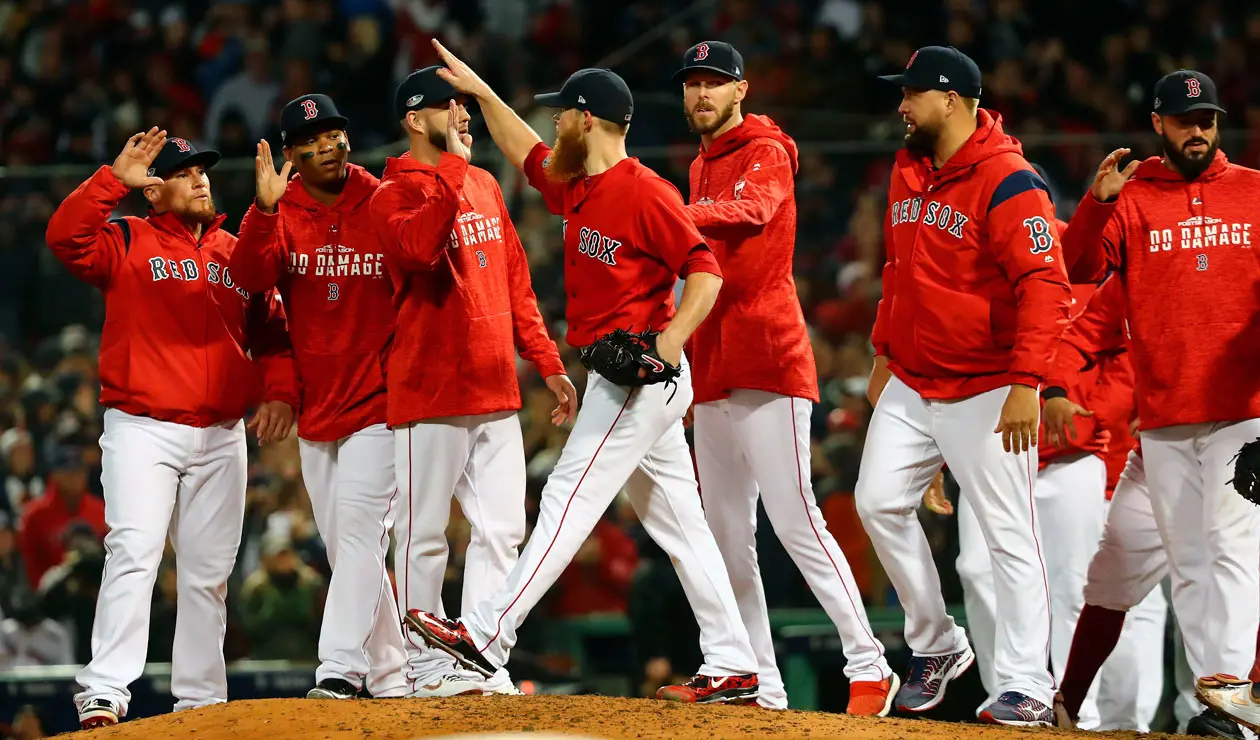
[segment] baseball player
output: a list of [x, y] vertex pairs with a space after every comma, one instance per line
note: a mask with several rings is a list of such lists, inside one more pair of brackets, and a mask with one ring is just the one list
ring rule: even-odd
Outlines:
[[757, 502], [760, 497], [775, 531], [839, 631], [847, 659], [845, 672], [850, 681], [849, 714], [885, 716], [900, 685], [871, 629], [847, 560], [826, 526], [811, 486], [810, 427], [812, 404], [818, 401], [817, 371], [792, 275], [796, 213], [793, 178], [797, 165], [797, 146], [766, 116], [742, 115], [741, 102], [747, 93], [742, 56], [731, 44], [708, 40], [689, 48], [674, 79], [682, 82], [685, 111], [691, 130], [701, 136], [701, 151], [691, 165], [688, 213], [721, 263], [725, 282], [710, 317], [697, 328], [687, 352], [693, 366], [695, 450], [700, 486], [708, 501], [704, 513], [724, 558], [758, 664], [761, 707], [786, 709], [787, 698], [776, 661], [755, 545]]
[[1186, 643], [1187, 660], [1195, 676], [1242, 675], [1254, 659], [1260, 600], [1260, 551], [1255, 507], [1232, 492], [1228, 462], [1244, 443], [1260, 435], [1260, 328], [1256, 323], [1260, 267], [1254, 255], [1252, 225], [1259, 222], [1260, 172], [1229, 163], [1219, 148], [1218, 115], [1221, 111], [1212, 79], [1196, 71], [1181, 70], [1163, 77], [1155, 86], [1152, 124], [1161, 141], [1164, 155], [1118, 168], [1124, 149], [1109, 155], [1065, 232], [1065, 250], [1075, 280], [1098, 279], [1108, 268], [1120, 271], [1123, 281], [1142, 432], [1142, 448], [1154, 516], [1168, 556], [1174, 609]]
[[[247, 469], [244, 413], [257, 405], [257, 414], [249, 423], [263, 443], [287, 437], [298, 402], [283, 313], [274, 292], [252, 295], [234, 282], [228, 264], [236, 238], [219, 228], [225, 217], [215, 213], [207, 172], [221, 157], [154, 128], [132, 136], [112, 166], [103, 166], [64, 200], [50, 219], [45, 240], [54, 254], [76, 276], [102, 290], [107, 310], [100, 351], [101, 405], [106, 408], [101, 441], [107, 553], [92, 629], [92, 659], [75, 677], [82, 689], [74, 698], [83, 728], [115, 724], [127, 713], [130, 683], [141, 676], [146, 658], [152, 592], [168, 534], [175, 549], [179, 580], [171, 684], [177, 710], [224, 702], [228, 698], [223, 642], [226, 626], [226, 590], [242, 535]], [[141, 189], [151, 209], [147, 218], [109, 218], [130, 189]]]
[[277, 174], [268, 142], [257, 144], [255, 202], [246, 213], [230, 264], [236, 281], [254, 293], [277, 288], [286, 304], [302, 399], [298, 423], [299, 450], [303, 477], [332, 569], [319, 640], [320, 663], [308, 698], [348, 699], [365, 690], [374, 697], [397, 697], [406, 693], [402, 670], [405, 659], [403, 636], [386, 564], [395, 488], [392, 433], [385, 426], [386, 403], [384, 365], [393, 330], [392, 293], [368, 204], [379, 180], [361, 167], [348, 163], [347, 120], [326, 95], [306, 94], [288, 102], [280, 112], [285, 164]]
[[[661, 687], [657, 698], [690, 702], [756, 702], [758, 690], [757, 666], [718, 547], [706, 525], [681, 421], [693, 397], [683, 345], [713, 307], [721, 282], [718, 262], [686, 215], [680, 195], [671, 185], [625, 153], [625, 137], [633, 111], [633, 99], [623, 79], [606, 69], [585, 69], [572, 74], [559, 92], [536, 96], [541, 105], [558, 108], [556, 147], [548, 147], [474, 72], [435, 41], [446, 68], [438, 73], [461, 92], [477, 99], [496, 144], [542, 194], [551, 212], [564, 217], [567, 344], [586, 350], [616, 330], [651, 329], [658, 331], [652, 366], [657, 373], [667, 366], [677, 375], [672, 382], [630, 387], [614, 384], [597, 372], [589, 373], [582, 409], [543, 493], [537, 524], [505, 586], [454, 622], [425, 612], [410, 612], [407, 623], [431, 644], [452, 654], [465, 666], [490, 675], [506, 662], [522, 621], [572, 559], [606, 508], [623, 486], [647, 531], [672, 559], [697, 619], [705, 658], [698, 674], [684, 685]], [[687, 281], [675, 312], [673, 290], [678, 276]]]
[[[447, 527], [452, 497], [457, 498], [473, 530], [465, 559], [461, 615], [501, 587], [515, 564], [525, 532], [526, 464], [518, 412], [522, 402], [515, 376], [516, 348], [535, 365], [559, 403], [551, 418], [558, 425], [576, 415], [577, 395], [543, 322], [532, 287], [525, 254], [494, 178], [483, 169], [469, 166], [471, 141], [463, 98], [430, 67], [411, 73], [396, 90], [395, 112], [410, 140], [410, 152], [387, 161], [382, 186], [372, 198], [372, 211], [395, 285], [399, 335], [390, 357], [389, 423], [394, 432], [395, 461], [402, 498], [394, 562], [404, 615], [418, 609], [443, 615], [442, 588], [447, 561]], [[489, 679], [462, 677], [444, 651], [423, 650], [419, 640], [409, 639], [407, 678], [414, 696], [447, 696], [471, 693], [517, 693], [505, 669]], [[433, 347], [445, 348], [440, 362], [432, 357]]]
[[[1055, 543], [1054, 553], [1046, 553], [1052, 604], [1051, 661], [1057, 677], [1063, 678], [1077, 617], [1083, 609], [1089, 566], [1103, 534], [1109, 490], [1119, 479], [1124, 460], [1135, 444], [1127, 429], [1133, 416], [1132, 372], [1125, 351], [1123, 328], [1123, 295], [1118, 276], [1112, 276], [1098, 290], [1092, 285], [1073, 285], [1075, 316], [1060, 346], [1046, 384], [1040, 454], [1042, 467], [1034, 490], [1044, 538]], [[1160, 589], [1153, 589], [1135, 608], [1135, 618], [1124, 628], [1124, 646], [1140, 652], [1131, 658], [1122, 653], [1108, 663], [1099, 681], [1086, 683], [1076, 726], [1086, 729], [1148, 729], [1162, 694], [1162, 653], [1165, 605]], [[959, 519], [961, 553], [958, 568], [967, 595], [968, 619], [984, 681], [991, 687], [994, 676], [984, 660], [992, 654], [980, 646], [991, 645], [994, 604], [990, 570], [978, 564], [988, 560], [978, 528], [964, 496]], [[1095, 470], [1066, 486], [1063, 479], [1085, 460], [1096, 461]]]
[[976, 63], [954, 48], [926, 47], [915, 52], [903, 73], [882, 78], [903, 87], [900, 111], [907, 125], [905, 149], [898, 153], [890, 187], [883, 292], [872, 337], [877, 356], [868, 394], [877, 401], [864, 448], [856, 496], [860, 516], [906, 612], [906, 640], [913, 653], [908, 677], [896, 697], [897, 708], [920, 713], [939, 705], [948, 684], [970, 666], [975, 657], [964, 631], [947, 615], [930, 549], [916, 513], [920, 497], [944, 462], [949, 465], [975, 513], [991, 554], [998, 614], [993, 662], [998, 698], [978, 715], [983, 722], [1017, 725], [1049, 725], [1055, 685], [1047, 668], [1050, 626], [1048, 589], [1033, 498], [1039, 413], [1038, 387], [1046, 377], [1059, 335], [1067, 324], [1069, 291], [1046, 185], [1022, 156], [1019, 142], [1003, 132], [999, 115], [978, 107], [982, 81]]

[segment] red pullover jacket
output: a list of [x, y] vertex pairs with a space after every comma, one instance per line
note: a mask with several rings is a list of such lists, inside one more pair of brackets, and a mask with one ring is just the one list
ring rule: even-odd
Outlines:
[[298, 409], [295, 375], [282, 307], [273, 290], [253, 296], [233, 281], [228, 265], [237, 238], [220, 228], [223, 216], [204, 228], [199, 241], [177, 216], [167, 213], [109, 221], [110, 215], [130, 190], [104, 165], [61, 203], [49, 222], [46, 240], [52, 252], [75, 276], [103, 290], [106, 310], [99, 359], [102, 405], [136, 415], [200, 428], [239, 418], [263, 399], [283, 401]]
[[878, 354], [888, 357], [890, 371], [926, 399], [959, 399], [1018, 382], [1035, 387], [1043, 381], [1060, 334], [1067, 325], [1070, 291], [1058, 242], [1056, 222], [1046, 186], [1023, 157], [1019, 142], [1002, 131], [1000, 116], [983, 109], [978, 112], [978, 129], [956, 154], [937, 171], [927, 159], [916, 160], [905, 150], [898, 152], [892, 175], [885, 229], [887, 259], [882, 278], [883, 293], [871, 339]]
[[507, 212], [498, 184], [489, 173], [445, 152], [436, 168], [405, 155], [387, 160], [383, 181], [370, 202], [395, 287], [398, 335], [391, 351], [388, 396], [388, 424], [398, 426], [429, 418], [484, 414], [521, 408], [521, 399], [515, 371], [515, 348], [546, 377], [566, 372], [554, 343], [548, 336], [531, 284], [526, 255]]
[[1138, 395], [1138, 412], [1143, 430], [1192, 423], [1228, 422], [1260, 417], [1260, 267], [1256, 255], [1256, 226], [1260, 225], [1260, 171], [1231, 164], [1219, 151], [1214, 162], [1196, 180], [1188, 181], [1153, 157], [1142, 162], [1114, 202], [1102, 204], [1087, 192], [1064, 235], [1065, 256], [1079, 280], [1098, 279], [1108, 268], [1120, 270], [1127, 304], [1131, 356]]
[[392, 286], [384, 268], [382, 250], [368, 204], [380, 181], [360, 166], [348, 165], [347, 178], [339, 198], [329, 207], [309, 196], [298, 175], [291, 179], [274, 213], [268, 215], [252, 205], [246, 213], [230, 264], [233, 276], [243, 288], [256, 292], [278, 287], [287, 309], [301, 396], [298, 430], [303, 439], [326, 442], [339, 440], [367, 427], [386, 422], [386, 360], [394, 326]]
[[723, 399], [736, 389], [759, 390], [819, 401], [816, 365], [792, 273], [796, 227], [796, 208], [793, 177], [797, 169], [797, 148], [794, 142], [767, 117], [749, 114], [740, 125], [717, 138], [708, 149], [702, 148], [690, 168], [690, 204], [686, 210], [720, 263], [725, 282], [712, 311], [690, 340], [695, 404]]

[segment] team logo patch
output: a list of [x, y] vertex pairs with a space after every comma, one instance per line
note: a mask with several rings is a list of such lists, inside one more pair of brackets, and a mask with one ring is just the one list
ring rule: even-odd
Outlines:
[[422, 101], [424, 97], [421, 93], [408, 98], [405, 104], [406, 107], [410, 108], [418, 104]]
[[734, 186], [734, 191], [733, 196], [735, 200], [740, 200], [743, 192], [746, 185], [746, 180], [740, 179]]
[[302, 100], [301, 106], [304, 113], [304, 120], [311, 120], [318, 116], [319, 112], [315, 101], [311, 99]]
[[181, 153], [186, 153], [191, 151], [191, 146], [185, 139], [179, 138], [175, 138], [170, 140], [172, 141]]
[[701, 61], [706, 59], [709, 53], [710, 49], [709, 45], [706, 43], [702, 43], [697, 47], [695, 56], [693, 61]]
[[1028, 230], [1031, 243], [1030, 252], [1035, 255], [1050, 252], [1054, 244], [1054, 240], [1047, 220], [1039, 215], [1024, 220], [1023, 224]]

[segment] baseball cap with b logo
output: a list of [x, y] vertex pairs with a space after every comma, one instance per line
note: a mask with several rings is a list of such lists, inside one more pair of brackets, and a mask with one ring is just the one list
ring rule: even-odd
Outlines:
[[681, 67], [671, 78], [676, 81], [683, 77], [689, 72], [696, 70], [712, 71], [732, 78], [737, 81], [743, 80], [744, 64], [741, 53], [730, 44], [719, 41], [704, 41], [693, 46], [684, 53]]
[[168, 137], [147, 172], [148, 176], [164, 178], [173, 173], [186, 168], [200, 165], [208, 169], [212, 167], [220, 161], [221, 156], [218, 152], [211, 150], [198, 150], [192, 142], [180, 137]]
[[345, 130], [349, 120], [340, 114], [335, 104], [329, 96], [321, 94], [305, 94], [286, 103], [281, 112], [281, 141], [286, 146], [291, 146], [299, 133], [314, 131]]
[[625, 81], [611, 70], [599, 68], [586, 68], [573, 73], [563, 85], [560, 91], [535, 95], [534, 100], [541, 106], [565, 109], [576, 109], [589, 112], [595, 117], [617, 124], [630, 123], [633, 112], [633, 97]]
[[1183, 69], [1168, 74], [1157, 82], [1154, 89], [1153, 111], [1160, 115], [1179, 115], [1198, 110], [1212, 110], [1223, 114], [1227, 112], [1220, 106], [1216, 87], [1212, 79], [1205, 74], [1192, 70]]
[[884, 75], [878, 78], [906, 88], [947, 92], [952, 91], [965, 98], [980, 98], [982, 88], [979, 66], [968, 56], [954, 47], [928, 46], [915, 51], [910, 58], [904, 71], [900, 74]]

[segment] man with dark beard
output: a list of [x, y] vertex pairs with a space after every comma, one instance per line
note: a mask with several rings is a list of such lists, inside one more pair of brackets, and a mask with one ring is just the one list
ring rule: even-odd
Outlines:
[[944, 463], [959, 482], [989, 547], [998, 612], [993, 659], [997, 698], [979, 713], [981, 721], [1003, 725], [1050, 725], [1054, 683], [1047, 667], [1050, 629], [1049, 596], [1033, 500], [1040, 404], [1038, 394], [1067, 321], [1070, 296], [1047, 186], [1025, 159], [1018, 141], [1003, 131], [999, 114], [980, 108], [981, 80], [976, 63], [953, 47], [927, 47], [914, 52], [903, 73], [882, 78], [900, 86], [904, 97], [898, 110], [907, 126], [904, 150], [897, 155], [891, 179], [885, 234], [887, 258], [882, 277], [883, 294], [872, 336], [877, 357], [867, 394], [875, 406], [864, 447], [856, 493], [858, 512], [906, 612], [906, 641], [912, 652], [908, 678], [896, 697], [898, 709], [922, 713], [940, 704], [947, 686], [975, 661], [966, 633], [946, 612], [930, 547], [916, 513], [921, 496]]
[[776, 661], [755, 545], [757, 500], [761, 499], [774, 530], [840, 633], [847, 660], [845, 672], [850, 681], [848, 714], [886, 716], [900, 683], [884, 658], [884, 648], [871, 629], [847, 559], [827, 528], [810, 483], [810, 416], [819, 396], [816, 365], [792, 274], [796, 221], [793, 177], [797, 167], [797, 146], [769, 117], [741, 113], [749, 83], [743, 79], [743, 58], [731, 44], [709, 40], [689, 48], [674, 79], [681, 82], [685, 114], [692, 131], [701, 137], [700, 151], [690, 168], [690, 203], [686, 210], [723, 267], [724, 287], [708, 319], [698, 327], [687, 350], [693, 365], [695, 454], [700, 487], [706, 498], [705, 515], [729, 570], [736, 598], [758, 662], [761, 707], [787, 709], [788, 700]]
[[[578, 396], [543, 322], [531, 284], [526, 256], [497, 183], [486, 170], [469, 165], [472, 141], [463, 97], [431, 67], [411, 73], [396, 90], [395, 111], [410, 142], [410, 151], [387, 161], [382, 184], [372, 199], [372, 212], [396, 291], [397, 333], [389, 358], [387, 422], [393, 430], [400, 511], [394, 562], [402, 612], [423, 610], [443, 615], [442, 590], [447, 562], [447, 528], [452, 497], [457, 499], [472, 529], [465, 558], [461, 613], [465, 615], [502, 586], [516, 562], [525, 531], [526, 464], [518, 411], [522, 404], [515, 366], [517, 351], [535, 366], [559, 402], [551, 420], [558, 426], [575, 416]], [[504, 667], [487, 676], [458, 670], [446, 653], [423, 649], [418, 639], [410, 638], [407, 675], [413, 697], [516, 692]]]
[[[1257, 620], [1260, 615], [1260, 541], [1256, 508], [1232, 491], [1230, 461], [1243, 444], [1260, 436], [1260, 265], [1257, 261], [1255, 225], [1260, 224], [1260, 172], [1230, 163], [1219, 149], [1221, 109], [1213, 81], [1203, 73], [1181, 69], [1162, 78], [1155, 86], [1152, 121], [1164, 154], [1117, 169], [1126, 149], [1112, 153], [1103, 164], [1064, 234], [1064, 253], [1076, 282], [1101, 278], [1109, 269], [1122, 272], [1141, 426], [1141, 439], [1154, 517], [1169, 559], [1173, 607], [1183, 633], [1189, 666], [1198, 677], [1247, 675], [1255, 657]], [[1106, 628], [1114, 635], [1124, 620], [1124, 612], [1111, 612]]]
[[[145, 665], [152, 592], [168, 534], [175, 550], [179, 575], [171, 683], [178, 710], [225, 702], [228, 690], [223, 648], [226, 625], [226, 589], [240, 544], [246, 496], [247, 458], [245, 412], [259, 407], [250, 425], [263, 443], [288, 437], [298, 399], [283, 312], [273, 291], [252, 295], [234, 282], [227, 264], [237, 239], [220, 228], [225, 217], [215, 212], [208, 173], [220, 156], [155, 128], [132, 136], [112, 166], [104, 166], [64, 200], [50, 220], [45, 238], [50, 248], [75, 276], [103, 290], [106, 314], [100, 349], [100, 404], [106, 408], [101, 441], [107, 556], [92, 629], [92, 660], [75, 677], [82, 689], [74, 698], [83, 728], [115, 724], [128, 712], [129, 684], [141, 676]], [[141, 189], [151, 209], [147, 218], [109, 219], [130, 189]]]
[[319, 663], [308, 699], [349, 699], [364, 691], [379, 699], [404, 695], [404, 642], [386, 562], [396, 488], [393, 437], [386, 425], [386, 383], [382, 371], [393, 331], [392, 290], [368, 204], [380, 181], [361, 167], [348, 163], [350, 144], [346, 119], [327, 95], [305, 94], [288, 102], [280, 112], [285, 164], [278, 174], [267, 141], [257, 143], [255, 201], [245, 215], [230, 266], [239, 285], [254, 292], [278, 289], [286, 306], [301, 394], [297, 433], [303, 477], [332, 570], [319, 638]]
[[[408, 627], [470, 669], [491, 675], [506, 662], [523, 620], [570, 563], [618, 492], [625, 489], [645, 528], [671, 558], [697, 619], [704, 662], [692, 680], [658, 690], [659, 699], [696, 703], [749, 703], [758, 699], [757, 665], [717, 546], [705, 522], [682, 422], [693, 395], [683, 346], [711, 310], [721, 285], [720, 266], [687, 215], [678, 190], [626, 153], [625, 139], [633, 114], [633, 98], [625, 81], [608, 69], [582, 69], [570, 76], [559, 92], [536, 95], [537, 103], [557, 109], [557, 146], [553, 151], [464, 63], [434, 41], [446, 67], [437, 73], [458, 91], [477, 99], [492, 137], [511, 163], [522, 169], [554, 215], [562, 215], [569, 346], [585, 348], [613, 330], [656, 331], [659, 358], [681, 370], [674, 388], [661, 383], [632, 388], [616, 384], [596, 372], [589, 373], [581, 411], [542, 494], [537, 526], [503, 587], [455, 621], [418, 610], [407, 614]], [[673, 289], [679, 277], [686, 278], [682, 298], [676, 311]]]

